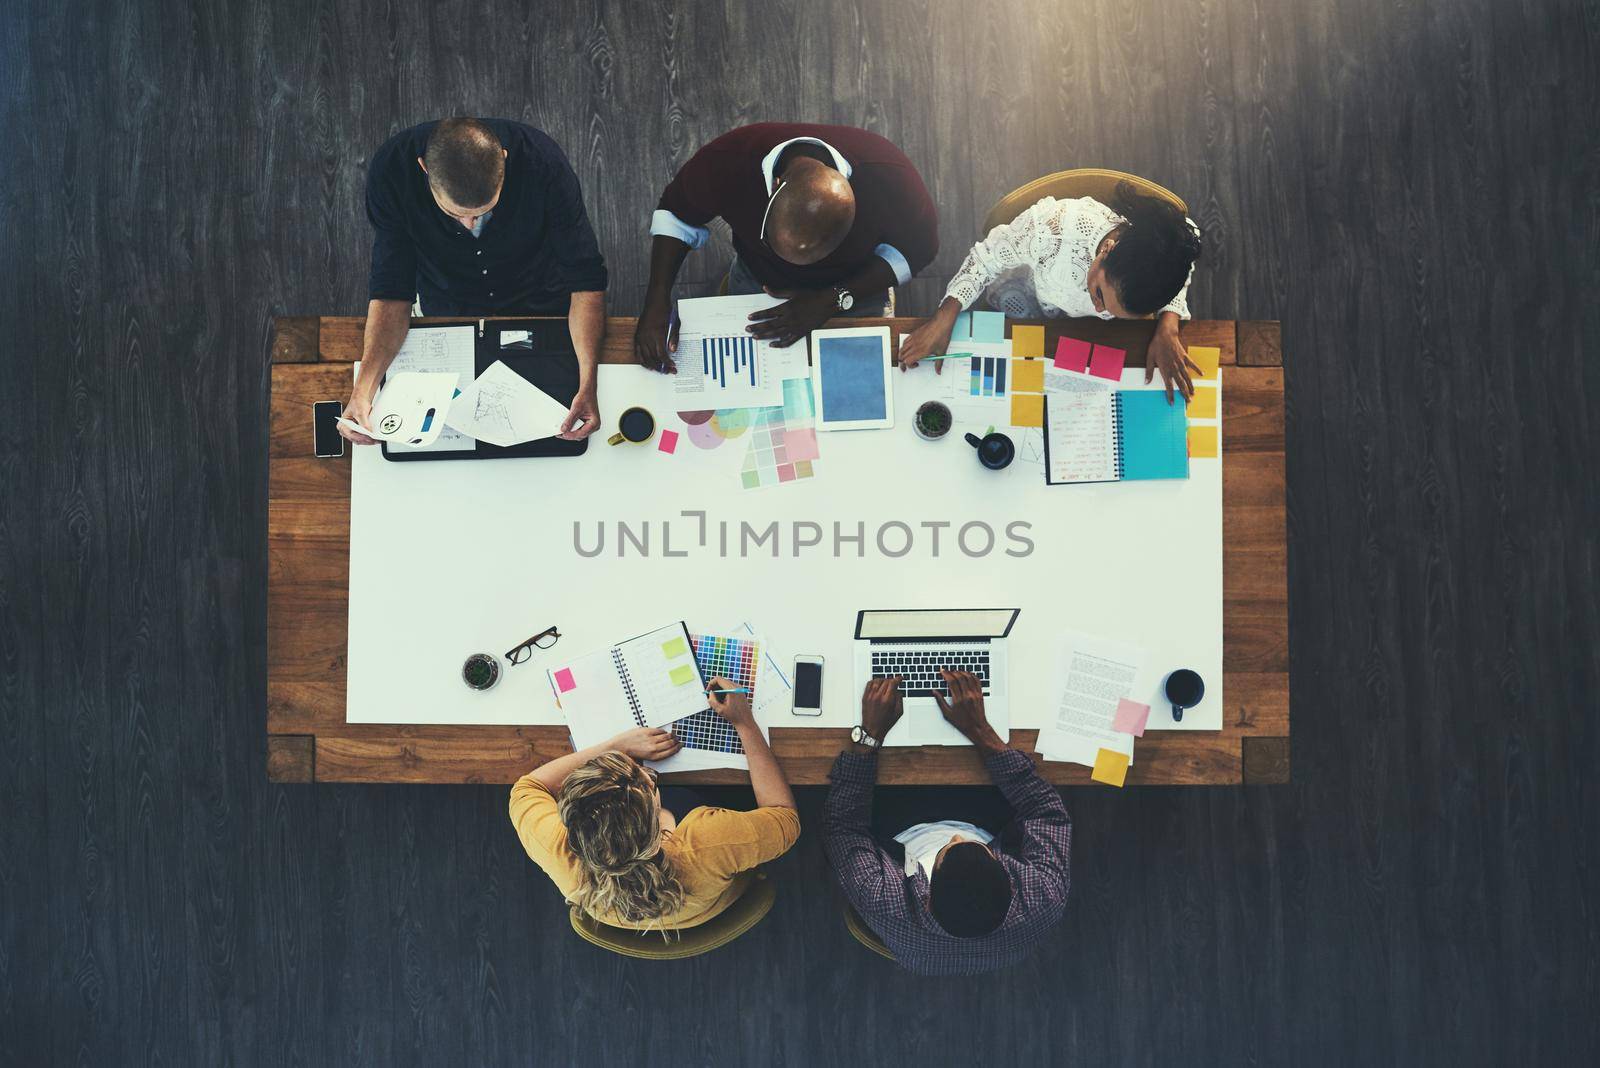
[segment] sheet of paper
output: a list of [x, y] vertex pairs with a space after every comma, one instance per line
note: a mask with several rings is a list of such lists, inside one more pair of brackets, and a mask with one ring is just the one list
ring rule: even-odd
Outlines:
[[1201, 369], [1196, 378], [1203, 379], [1213, 379], [1217, 377], [1220, 358], [1220, 349], [1216, 347], [1208, 347], [1190, 346], [1187, 350], [1190, 359]]
[[1089, 342], [1067, 337], [1059, 338], [1053, 365], [1059, 369], [1078, 372], [1087, 372], [1092, 347]]
[[1119, 700], [1134, 692], [1139, 683], [1145, 655], [1138, 646], [1079, 632], [1070, 632], [1062, 636], [1056, 670], [1057, 707], [1052, 723], [1040, 732], [1038, 750], [1049, 757], [1093, 766], [1100, 748], [1133, 756], [1133, 736], [1114, 729], [1113, 724]]
[[[1046, 363], [1042, 360], [1027, 360], [1013, 359], [1011, 363], [1011, 377], [1012, 389], [1017, 392], [1028, 393], [1042, 393], [1044, 389], [1044, 378]], [[1017, 355], [1014, 348], [1013, 355]]]
[[678, 374], [664, 376], [665, 406], [680, 411], [774, 406], [783, 404], [782, 380], [809, 375], [806, 346], [798, 344], [781, 349], [748, 334], [750, 313], [782, 304], [781, 299], [758, 293], [754, 295], [684, 299], [677, 304], [680, 320], [677, 352], [673, 355]]
[[683, 624], [675, 623], [621, 643], [617, 647], [618, 653], [626, 667], [634, 695], [646, 726], [662, 726], [706, 709], [704, 690], [692, 649], [688, 645]]
[[1112, 724], [1114, 730], [1130, 734], [1142, 738], [1146, 728], [1150, 711], [1150, 705], [1123, 698], [1118, 701]]
[[1214, 386], [1196, 386], [1193, 395], [1188, 404], [1187, 414], [1190, 419], [1217, 419], [1218, 403], [1218, 389]]
[[1011, 335], [1013, 355], [1019, 359], [1044, 357], [1045, 331], [1043, 326], [1018, 324], [1013, 326]]
[[1002, 313], [990, 311], [972, 311], [971, 315], [972, 327], [972, 339], [977, 342], [996, 343], [1005, 341], [1005, 318]]
[[1044, 430], [1048, 447], [1047, 481], [1053, 484], [1114, 481], [1117, 476], [1118, 457], [1113, 415], [1115, 399], [1114, 390], [1101, 389], [1050, 393], [1045, 411]]
[[1095, 344], [1093, 348], [1089, 364], [1089, 374], [1115, 382], [1120, 381], [1126, 357], [1126, 350]]
[[1131, 762], [1129, 755], [1102, 747], [1097, 752], [1091, 776], [1091, 780], [1120, 788], [1124, 785], [1128, 769]]
[[[388, 371], [389, 375], [407, 372], [454, 373], [458, 375], [457, 388], [471, 382], [475, 375], [475, 328], [471, 323], [437, 327], [415, 327], [410, 330]], [[472, 451], [476, 444], [471, 438], [449, 427], [447, 423], [431, 444], [413, 451], [440, 452]]]
[[551, 437], [558, 433], [567, 413], [567, 408], [519, 375], [503, 362], [497, 360], [482, 375], [462, 389], [450, 408], [447, 421], [450, 426], [474, 439], [505, 447], [528, 441]]
[[1218, 458], [1219, 454], [1219, 430], [1218, 426], [1200, 425], [1191, 425], [1188, 429], [1188, 450], [1190, 459]]
[[1012, 395], [1010, 425], [1017, 427], [1043, 427], [1044, 396], [1040, 394], [1027, 394], [1017, 393]]
[[454, 372], [390, 372], [372, 405], [369, 435], [405, 448], [422, 449], [436, 441], [445, 427], [445, 412], [450, 408], [458, 377]]

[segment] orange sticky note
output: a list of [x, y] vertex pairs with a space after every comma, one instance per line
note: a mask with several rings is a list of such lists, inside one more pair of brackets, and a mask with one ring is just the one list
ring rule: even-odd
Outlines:
[[1187, 350], [1189, 357], [1201, 370], [1195, 377], [1206, 379], [1217, 378], [1220, 358], [1220, 349], [1216, 347], [1189, 347]]
[[1012, 360], [1010, 367], [1011, 378], [1010, 388], [1013, 392], [1030, 393], [1044, 393], [1044, 372], [1045, 364], [1041, 358], [1036, 360]]
[[1121, 788], [1124, 784], [1130, 761], [1129, 755], [1103, 747], [1098, 750], [1091, 776], [1092, 780]]
[[1044, 399], [1043, 394], [1027, 394], [1013, 393], [1012, 397], [1010, 425], [1017, 427], [1043, 427]]
[[1189, 401], [1187, 407], [1187, 414], [1189, 418], [1212, 419], [1217, 418], [1217, 411], [1218, 391], [1216, 387], [1206, 386], [1196, 386], [1192, 397]]
[[1218, 427], [1191, 425], [1188, 429], [1188, 454], [1191, 459], [1208, 458], [1217, 458], [1219, 454], [1219, 446]]
[[1044, 326], [1019, 325], [1012, 326], [1012, 356], [1016, 358], [1042, 358], [1044, 354]]

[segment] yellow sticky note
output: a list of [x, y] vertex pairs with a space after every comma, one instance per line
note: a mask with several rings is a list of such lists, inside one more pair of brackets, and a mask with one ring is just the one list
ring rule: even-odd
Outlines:
[[669, 677], [673, 686], [680, 686], [691, 682], [695, 676], [695, 671], [693, 665], [681, 665], [670, 672]]
[[686, 639], [680, 635], [669, 640], [662, 645], [663, 654], [670, 659], [688, 654], [688, 647]]
[[1092, 780], [1121, 788], [1124, 784], [1130, 761], [1129, 756], [1121, 752], [1101, 747], [1097, 753], [1091, 776]]
[[1196, 378], [1211, 379], [1217, 377], [1220, 358], [1220, 349], [1216, 347], [1202, 347], [1194, 346], [1187, 349], [1189, 357], [1201, 369]]
[[1029, 393], [1044, 393], [1044, 373], [1045, 363], [1041, 358], [1036, 360], [1013, 360], [1010, 365], [1011, 379], [1009, 388], [1014, 392]]
[[1044, 397], [1039, 394], [1014, 394], [1012, 396], [1010, 425], [1017, 427], [1043, 427]]
[[1044, 354], [1044, 326], [1014, 325], [1012, 329], [1012, 357], [1017, 358], [1042, 358]]
[[1212, 419], [1217, 418], [1217, 411], [1218, 391], [1216, 387], [1206, 386], [1196, 386], [1193, 397], [1188, 401], [1187, 414], [1189, 418]]
[[1201, 426], [1191, 425], [1188, 429], [1188, 454], [1191, 459], [1208, 458], [1217, 458], [1219, 454], [1218, 426]]

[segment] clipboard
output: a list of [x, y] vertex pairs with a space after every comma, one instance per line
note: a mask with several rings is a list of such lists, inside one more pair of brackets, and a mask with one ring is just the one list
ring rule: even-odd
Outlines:
[[[474, 376], [480, 375], [498, 359], [526, 380], [566, 407], [570, 407], [578, 390], [579, 370], [566, 319], [482, 319], [477, 322], [474, 344]], [[389, 442], [380, 442], [384, 460], [395, 462], [463, 461], [508, 458], [553, 458], [582, 456], [587, 450], [589, 440], [571, 441], [550, 437], [503, 447], [478, 440], [472, 450], [431, 452], [389, 447]], [[514, 336], [504, 345], [501, 339], [508, 333]], [[462, 323], [460, 328], [475, 329], [472, 323]]]

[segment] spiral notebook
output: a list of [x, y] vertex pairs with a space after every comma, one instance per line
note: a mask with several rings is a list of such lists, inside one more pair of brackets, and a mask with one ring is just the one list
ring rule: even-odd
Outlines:
[[579, 749], [607, 740], [621, 731], [638, 727], [666, 725], [707, 709], [705, 686], [686, 625], [680, 621], [548, 670], [547, 674], [557, 702], [569, 724], [575, 748]]
[[1046, 483], [1051, 485], [1160, 479], [1189, 478], [1186, 401], [1177, 393], [1169, 405], [1164, 390], [1120, 390], [1107, 388], [1045, 394], [1044, 441]]

